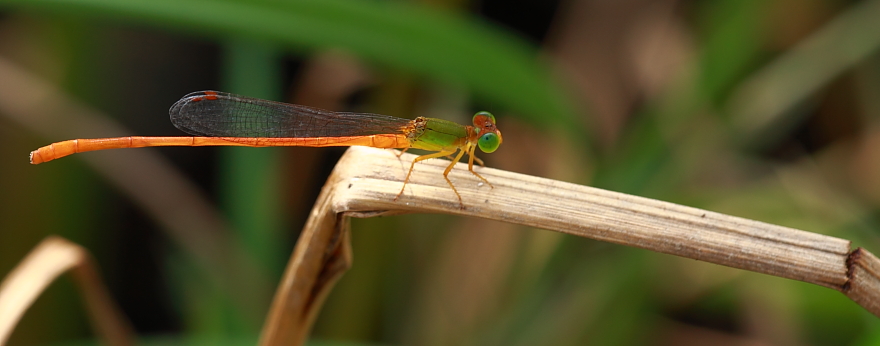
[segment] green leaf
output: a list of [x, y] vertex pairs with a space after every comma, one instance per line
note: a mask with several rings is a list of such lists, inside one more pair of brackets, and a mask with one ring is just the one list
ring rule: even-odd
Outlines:
[[191, 31], [220, 38], [245, 37], [271, 42], [286, 47], [303, 50], [334, 48], [347, 50], [375, 63], [413, 72], [437, 80], [462, 86], [488, 101], [513, 110], [537, 124], [554, 124], [567, 127], [576, 123], [569, 104], [552, 81], [548, 69], [538, 61], [536, 49], [508, 34], [475, 19], [394, 1], [310, 0], [286, 1], [134, 0], [0, 0], [0, 7], [17, 7], [131, 20], [171, 29]]

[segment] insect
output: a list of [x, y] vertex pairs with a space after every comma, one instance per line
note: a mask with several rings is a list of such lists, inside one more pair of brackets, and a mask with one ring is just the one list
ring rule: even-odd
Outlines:
[[395, 200], [402, 195], [417, 162], [433, 158], [452, 157], [452, 161], [442, 175], [463, 205], [461, 196], [447, 176], [455, 165], [467, 152], [469, 171], [491, 187], [491, 183], [472, 169], [474, 161], [482, 165], [482, 161], [474, 156], [477, 146], [485, 153], [494, 152], [502, 142], [501, 132], [497, 129], [495, 118], [490, 112], [477, 112], [473, 118], [473, 125], [462, 125], [446, 120], [421, 117], [412, 120], [377, 114], [326, 111], [322, 109], [254, 98], [216, 91], [201, 91], [187, 94], [169, 109], [171, 121], [176, 127], [194, 136], [178, 137], [148, 137], [136, 136], [90, 139], [75, 139], [54, 143], [31, 152], [30, 163], [37, 164], [80, 152], [108, 149], [165, 146], [247, 146], [251, 147], [290, 146], [318, 147], [359, 145], [379, 148], [420, 149], [435, 152], [417, 157], [413, 160], [402, 187]]

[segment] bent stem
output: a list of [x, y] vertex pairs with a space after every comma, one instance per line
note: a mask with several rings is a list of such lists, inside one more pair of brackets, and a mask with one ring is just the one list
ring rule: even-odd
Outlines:
[[875, 315], [880, 316], [880, 260], [864, 249], [851, 250], [847, 240], [656, 200], [548, 179], [481, 167], [479, 173], [494, 184], [494, 188], [483, 185], [468, 172], [465, 163], [457, 164], [451, 173], [463, 203], [460, 208], [458, 197], [439, 176], [449, 164], [443, 160], [426, 160], [408, 177], [406, 193], [396, 199], [408, 170], [399, 163], [413, 160], [415, 156], [375, 148], [351, 147], [340, 160], [326, 184], [297, 245], [278, 291], [262, 335], [261, 345], [303, 344], [321, 303], [335, 282], [352, 263], [346, 216], [365, 217], [406, 213], [443, 213], [484, 218], [540, 228], [588, 238], [616, 243], [815, 284], [840, 291]]

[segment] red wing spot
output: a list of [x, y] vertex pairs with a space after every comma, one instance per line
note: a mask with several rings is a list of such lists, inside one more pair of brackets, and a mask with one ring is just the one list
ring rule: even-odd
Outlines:
[[217, 95], [218, 96], [217, 92], [211, 91], [206, 91], [205, 94], [205, 99], [210, 100], [216, 100], [218, 99]]
[[195, 97], [190, 101], [195, 102], [201, 101], [205, 98], [201, 97]]

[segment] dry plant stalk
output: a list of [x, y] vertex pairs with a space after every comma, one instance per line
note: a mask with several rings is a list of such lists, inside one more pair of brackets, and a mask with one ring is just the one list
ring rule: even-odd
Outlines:
[[53, 236], [45, 239], [23, 259], [21, 263], [9, 273], [0, 285], [0, 345], [4, 345], [24, 313], [44, 290], [63, 273], [70, 271], [75, 282], [80, 289], [94, 329], [98, 335], [106, 344], [114, 346], [133, 346], [132, 331], [130, 324], [110, 297], [109, 292], [102, 282], [92, 258], [85, 249], [62, 238]]
[[825, 286], [842, 292], [873, 314], [880, 316], [880, 260], [864, 249], [850, 250], [850, 241], [832, 237], [660, 201], [542, 178], [487, 168], [478, 171], [494, 185], [494, 189], [482, 184], [460, 164], [450, 175], [464, 201], [463, 210], [441, 175], [448, 162], [441, 160], [429, 160], [417, 165], [403, 195], [393, 202], [413, 155], [406, 154], [399, 159], [393, 151], [353, 146], [341, 159], [324, 187], [298, 242], [277, 292], [259, 344], [266, 346], [303, 344], [323, 300], [335, 282], [351, 264], [347, 216], [361, 217], [418, 212], [444, 213], [485, 218], [546, 229], [593, 239], [611, 242]]
[[[323, 189], [297, 244], [276, 294], [260, 340], [261, 345], [300, 345], [304, 343], [323, 302], [335, 282], [350, 267], [352, 258], [347, 216], [364, 217], [415, 212], [435, 212], [479, 217], [542, 228], [594, 239], [617, 243], [811, 283], [839, 290], [872, 313], [880, 317], [880, 260], [864, 249], [850, 250], [850, 241], [669, 203], [568, 183], [487, 168], [479, 170], [496, 186], [492, 190], [459, 166], [451, 175], [465, 202], [463, 209], [444, 180], [439, 178], [447, 164], [439, 159], [418, 164], [403, 196], [394, 202], [412, 155], [406, 154], [399, 159], [392, 151], [354, 146], [343, 156]], [[4, 344], [24, 312], [42, 291], [63, 272], [71, 270], [82, 291], [98, 334], [110, 345], [132, 345], [131, 327], [110, 299], [87, 252], [79, 246], [57, 237], [50, 237], [40, 244], [0, 285], [0, 345]]]

